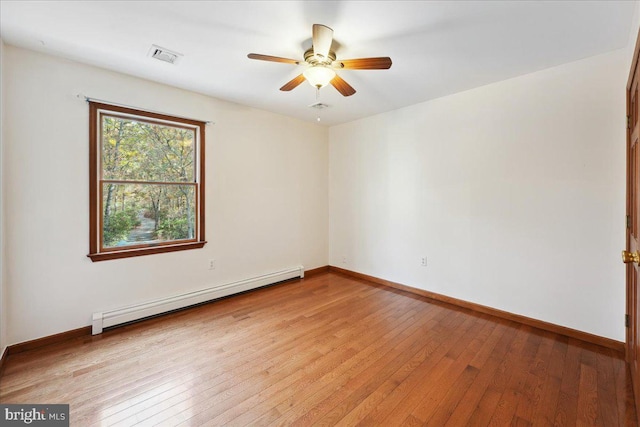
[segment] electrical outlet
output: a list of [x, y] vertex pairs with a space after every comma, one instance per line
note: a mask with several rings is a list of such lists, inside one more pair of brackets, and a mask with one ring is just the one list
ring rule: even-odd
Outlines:
[[216, 264], [215, 259], [210, 259], [208, 265], [209, 270], [214, 270], [216, 268]]
[[347, 264], [347, 257], [345, 256], [346, 257], [342, 257], [342, 264]]
[[426, 267], [427, 265], [427, 257], [422, 257], [421, 260], [421, 266], [422, 266]]

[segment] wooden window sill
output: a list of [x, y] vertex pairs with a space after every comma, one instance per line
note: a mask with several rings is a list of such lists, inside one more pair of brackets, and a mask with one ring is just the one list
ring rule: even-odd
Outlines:
[[92, 253], [86, 255], [94, 262], [125, 258], [148, 255], [161, 253], [195, 249], [201, 249], [207, 242], [205, 241], [198, 242], [194, 242], [182, 244], [169, 245], [139, 248], [128, 250], [121, 250], [108, 252]]

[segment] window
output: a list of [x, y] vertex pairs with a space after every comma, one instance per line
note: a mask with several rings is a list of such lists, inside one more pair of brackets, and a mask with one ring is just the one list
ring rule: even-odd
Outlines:
[[90, 252], [88, 256], [94, 261], [98, 261], [173, 251], [201, 248], [205, 245], [204, 222], [204, 122], [153, 113], [90, 101]]

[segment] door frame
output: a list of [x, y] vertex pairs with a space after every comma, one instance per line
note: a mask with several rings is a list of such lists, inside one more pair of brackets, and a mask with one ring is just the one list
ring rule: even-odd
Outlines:
[[[626, 292], [626, 314], [627, 318], [625, 344], [625, 358], [629, 367], [637, 416], [640, 423], [640, 379], [635, 366], [636, 353], [640, 347], [640, 343], [636, 343], [635, 349], [632, 345], [633, 336], [637, 334], [637, 330], [640, 326], [640, 321], [637, 317], [637, 283], [635, 289], [632, 285], [636, 272], [633, 264], [626, 264], [625, 284]], [[631, 251], [631, 236], [632, 228], [628, 226], [631, 213], [631, 195], [633, 188], [632, 182], [631, 159], [632, 128], [630, 124], [632, 115], [638, 115], [638, 105], [633, 106], [631, 102], [631, 91], [634, 78], [639, 70], [638, 63], [640, 55], [640, 29], [637, 36], [630, 70], [626, 87], [626, 113], [627, 117], [626, 136], [626, 202], [625, 247], [626, 251]], [[638, 79], [637, 85], [640, 84], [640, 75]]]

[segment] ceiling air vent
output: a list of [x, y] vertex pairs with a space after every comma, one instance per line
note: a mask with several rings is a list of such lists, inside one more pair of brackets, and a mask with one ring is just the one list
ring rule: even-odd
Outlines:
[[148, 55], [153, 58], [172, 64], [176, 64], [180, 60], [183, 55], [179, 53], [170, 50], [156, 45], [152, 45]]
[[313, 108], [319, 110], [321, 110], [329, 107], [329, 105], [319, 102], [307, 106], [310, 108]]

